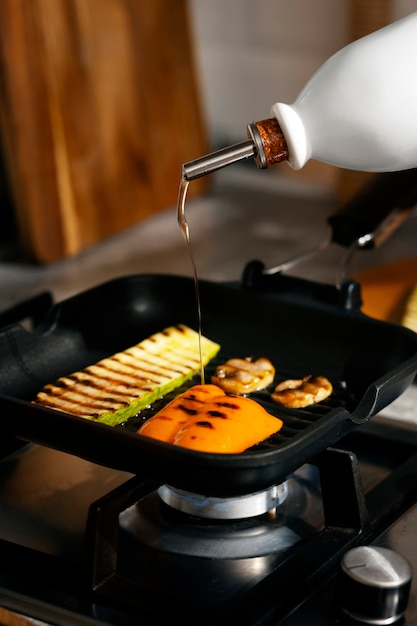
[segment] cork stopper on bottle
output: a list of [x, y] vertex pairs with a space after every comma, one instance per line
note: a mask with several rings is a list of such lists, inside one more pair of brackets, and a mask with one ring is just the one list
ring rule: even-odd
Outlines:
[[270, 118], [264, 120], [258, 121], [248, 125], [247, 129], [248, 135], [254, 143], [256, 151], [255, 158], [256, 163], [259, 168], [265, 169], [285, 160], [288, 158], [288, 150], [286, 140], [278, 123], [275, 118]]

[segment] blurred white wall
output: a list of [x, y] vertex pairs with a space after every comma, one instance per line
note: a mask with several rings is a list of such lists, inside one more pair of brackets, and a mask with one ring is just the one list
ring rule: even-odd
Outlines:
[[[246, 139], [246, 123], [269, 116], [271, 106], [275, 101], [292, 102], [311, 75], [329, 56], [348, 42], [349, 29], [348, 20], [349, 0], [189, 0], [205, 119], [212, 146], [216, 147]], [[417, 0], [393, 0], [393, 20], [417, 10]]]
[[239, 0], [190, 0], [192, 11], [196, 46], [205, 113], [211, 137], [222, 140], [231, 138], [240, 139], [245, 132], [246, 123], [269, 116], [269, 109], [276, 100], [291, 102], [297, 95], [306, 80], [323, 61], [346, 42], [346, 9], [348, 0]]

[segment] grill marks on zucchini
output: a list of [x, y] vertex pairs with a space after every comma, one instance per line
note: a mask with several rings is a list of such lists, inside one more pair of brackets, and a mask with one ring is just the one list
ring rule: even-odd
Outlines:
[[[79, 371], [60, 378], [54, 383], [46, 385], [38, 394], [33, 402], [40, 405], [89, 419], [94, 419], [112, 425], [119, 424], [146, 407], [160, 397], [180, 386], [200, 370], [199, 334], [184, 325], [170, 327], [148, 338], [136, 345], [102, 360]], [[219, 351], [219, 345], [202, 336], [201, 343], [203, 365], [207, 364]]]

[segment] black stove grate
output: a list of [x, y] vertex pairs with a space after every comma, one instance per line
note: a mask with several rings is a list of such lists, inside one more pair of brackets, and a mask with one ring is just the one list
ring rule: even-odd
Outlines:
[[[217, 544], [207, 558], [171, 553], [164, 543], [162, 523], [156, 535], [161, 539], [150, 538], [154, 549], [148, 557], [149, 548], [136, 545], [134, 540], [125, 538], [119, 523], [123, 512], [155, 496], [156, 485], [146, 485], [137, 477], [91, 506], [86, 544], [88, 548], [85, 570], [90, 572], [90, 584], [94, 593], [115, 603], [146, 611], [147, 602], [151, 601], [150, 611], [158, 613], [161, 619], [179, 614], [183, 624], [199, 623], [206, 624], [219, 615], [237, 618], [244, 624], [254, 621], [254, 612], [267, 613], [276, 602], [276, 590], [280, 588], [280, 610], [288, 611], [288, 602], [295, 602], [295, 596], [306, 591], [306, 585], [310, 585], [322, 571], [333, 564], [343, 548], [351, 544], [366, 527], [369, 522], [355, 455], [344, 450], [328, 449], [319, 456], [314, 465], [318, 468], [323, 520], [319, 527], [310, 529], [309, 536], [301, 539], [289, 548], [277, 552], [276, 541], [271, 537], [270, 553], [254, 558], [226, 558]], [[191, 543], [193, 525], [201, 522], [181, 513], [173, 513], [177, 533], [182, 523]], [[221, 522], [224, 535], [234, 532], [234, 542], [240, 530], [239, 521]], [[241, 521], [244, 525], [255, 524], [253, 532], [259, 534], [266, 522], [261, 517], [258, 522]], [[170, 579], [171, 588], [153, 584], [157, 580], [163, 580], [165, 576]], [[182, 584], [173, 586], [172, 572], [176, 572]], [[213, 595], [212, 580], [217, 580], [216, 588], [225, 590]], [[141, 533], [149, 532], [146, 527], [135, 530], [139, 543]], [[155, 589], [158, 595], [157, 605], [152, 605]], [[198, 606], [194, 606], [190, 599], [198, 596]], [[336, 492], [333, 478], [338, 475]], [[260, 568], [262, 575], [254, 574]], [[295, 524], [303, 523], [299, 518]], [[217, 522], [207, 522], [215, 526]]]

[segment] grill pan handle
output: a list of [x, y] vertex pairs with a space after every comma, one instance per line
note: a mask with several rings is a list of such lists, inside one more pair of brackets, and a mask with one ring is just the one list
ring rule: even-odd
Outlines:
[[417, 205], [417, 168], [398, 172], [389, 172], [376, 174], [364, 185], [360, 188], [352, 198], [326, 220], [330, 231], [321, 244], [283, 261], [273, 267], [264, 269], [263, 274], [270, 275], [285, 272], [315, 256], [333, 244], [337, 244], [348, 249], [348, 257], [345, 261], [345, 269], [350, 256], [356, 249], [372, 249], [380, 246], [408, 217]]
[[403, 171], [376, 174], [360, 189], [358, 193], [335, 214], [329, 217], [327, 221], [332, 231], [331, 242], [347, 247], [356, 246], [363, 249], [379, 247], [408, 217], [417, 204], [417, 168]]

